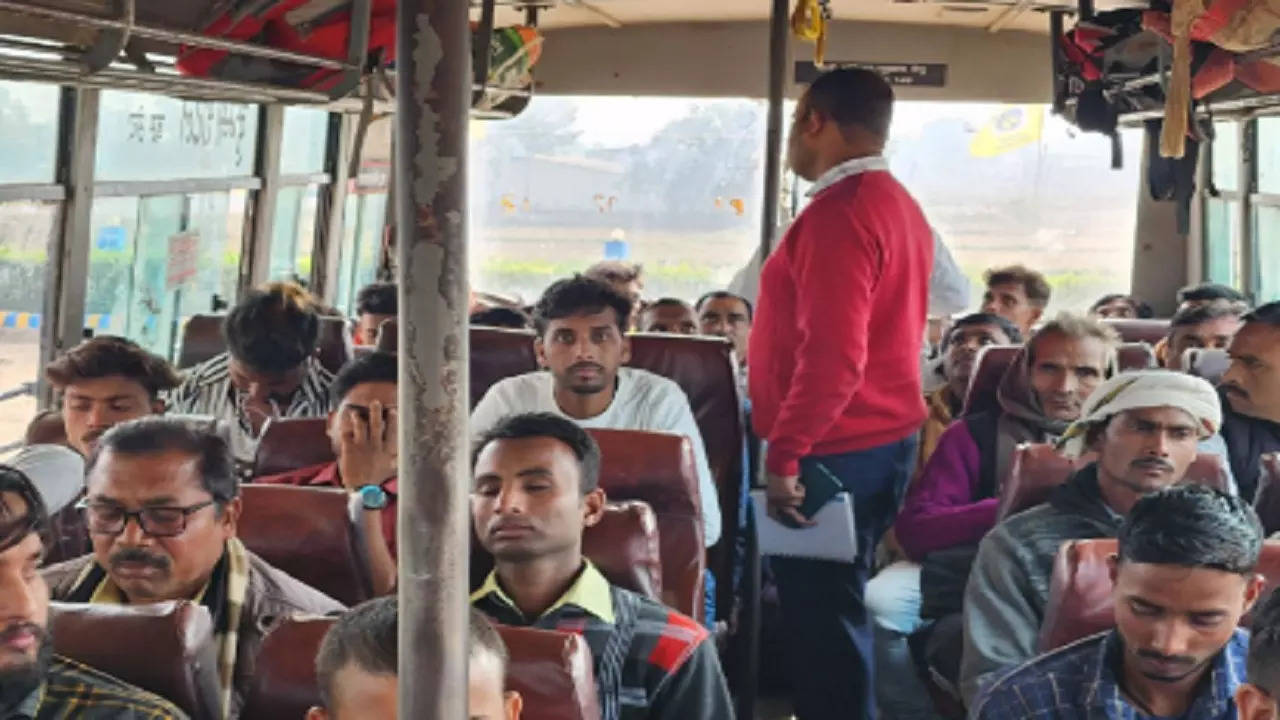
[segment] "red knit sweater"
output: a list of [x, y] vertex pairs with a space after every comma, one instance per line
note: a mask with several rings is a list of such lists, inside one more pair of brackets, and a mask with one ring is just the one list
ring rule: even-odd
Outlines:
[[748, 353], [753, 422], [759, 436], [768, 440], [767, 469], [777, 474], [796, 475], [800, 457], [867, 449], [903, 439], [917, 430], [926, 416], [918, 361], [926, 317], [929, 280], [933, 258], [932, 231], [915, 200], [887, 171], [871, 171], [847, 178], [818, 193], [793, 224], [762, 269], [759, 301]]

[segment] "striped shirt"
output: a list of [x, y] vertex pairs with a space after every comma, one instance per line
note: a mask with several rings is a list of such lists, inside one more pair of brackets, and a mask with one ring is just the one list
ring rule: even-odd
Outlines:
[[[190, 369], [181, 386], [172, 393], [169, 400], [169, 411], [175, 413], [211, 416], [229, 427], [231, 450], [241, 472], [252, 467], [258, 441], [247, 418], [240, 411], [237, 400], [237, 392], [231, 381], [230, 370], [230, 355], [224, 352]], [[294, 393], [288, 407], [282, 408], [281, 417], [324, 417], [331, 409], [329, 390], [335, 376], [321, 366], [317, 359], [310, 357], [306, 361], [306, 370], [301, 385]]]
[[[983, 693], [970, 712], [970, 720], [1002, 720], [1006, 718], [1022, 718], [1040, 720], [1139, 720], [1151, 717], [1133, 706], [1120, 687], [1118, 674], [1123, 662], [1123, 641], [1115, 630], [1081, 640], [1027, 663], [1004, 675]], [[1198, 694], [1181, 717], [1185, 720], [1234, 720], [1237, 716], [1233, 693], [1244, 677], [1250, 634], [1238, 628], [1228, 643], [1212, 662], [1207, 680], [1198, 684]]]
[[56, 718], [78, 718], [84, 720], [185, 720], [188, 716], [168, 701], [80, 663], [55, 655], [52, 659], [43, 683], [22, 701], [17, 707], [0, 710], [2, 720], [52, 720]]

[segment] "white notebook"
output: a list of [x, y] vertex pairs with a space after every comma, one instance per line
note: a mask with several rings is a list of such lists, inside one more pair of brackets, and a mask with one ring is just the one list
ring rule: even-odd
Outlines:
[[754, 490], [752, 496], [761, 555], [791, 557], [853, 563], [857, 558], [858, 543], [852, 497], [846, 492], [838, 493], [815, 514], [816, 525], [804, 528], [791, 528], [768, 516], [765, 490]]

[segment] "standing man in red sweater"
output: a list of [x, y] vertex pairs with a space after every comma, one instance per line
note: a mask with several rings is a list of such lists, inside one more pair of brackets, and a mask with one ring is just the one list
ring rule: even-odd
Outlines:
[[810, 201], [762, 268], [759, 304], [749, 350], [754, 426], [766, 443], [769, 512], [780, 519], [807, 524], [797, 509], [803, 501], [806, 481], [835, 478], [854, 499], [860, 558], [853, 564], [786, 558], [774, 559], [788, 648], [794, 706], [800, 720], [875, 718], [872, 629], [863, 598], [876, 544], [892, 521], [916, 456], [916, 433], [926, 416], [917, 361], [924, 332], [934, 236], [918, 204], [890, 174], [882, 154], [892, 115], [893, 91], [877, 73], [856, 69], [839, 69], [818, 77], [798, 103], [789, 139], [788, 162], [797, 175], [813, 182]]

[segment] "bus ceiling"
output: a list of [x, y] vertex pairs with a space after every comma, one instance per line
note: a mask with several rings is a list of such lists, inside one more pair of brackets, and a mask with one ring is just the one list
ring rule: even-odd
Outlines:
[[[136, 89], [196, 99], [319, 104], [353, 112], [360, 110], [361, 77], [371, 53], [367, 24], [352, 28], [346, 54], [262, 46], [250, 37], [209, 35], [211, 2], [172, 3], [161, 0], [0, 0], [0, 77], [96, 87]], [[591, 95], [767, 97], [770, 2], [735, 0], [495, 0], [493, 26], [536, 25], [544, 38], [534, 89], [547, 95]], [[1051, 66], [1046, 44], [1052, 10], [1076, 12], [1076, 2], [1065, 0], [829, 0], [831, 20], [826, 55], [827, 61], [868, 63], [902, 68], [898, 90], [902, 99], [1031, 103], [1051, 99]], [[227, 52], [247, 61], [301, 69], [331, 77], [322, 83], [263, 81], [175, 70], [175, 56], [199, 48], [212, 58]], [[804, 65], [813, 59], [813, 46], [792, 40], [787, 47], [786, 95], [796, 97], [807, 76]], [[1098, 11], [1133, 5], [1133, 0], [1096, 0]], [[378, 0], [350, 0], [359, 19]], [[471, 1], [473, 22], [483, 15], [481, 0]]]

